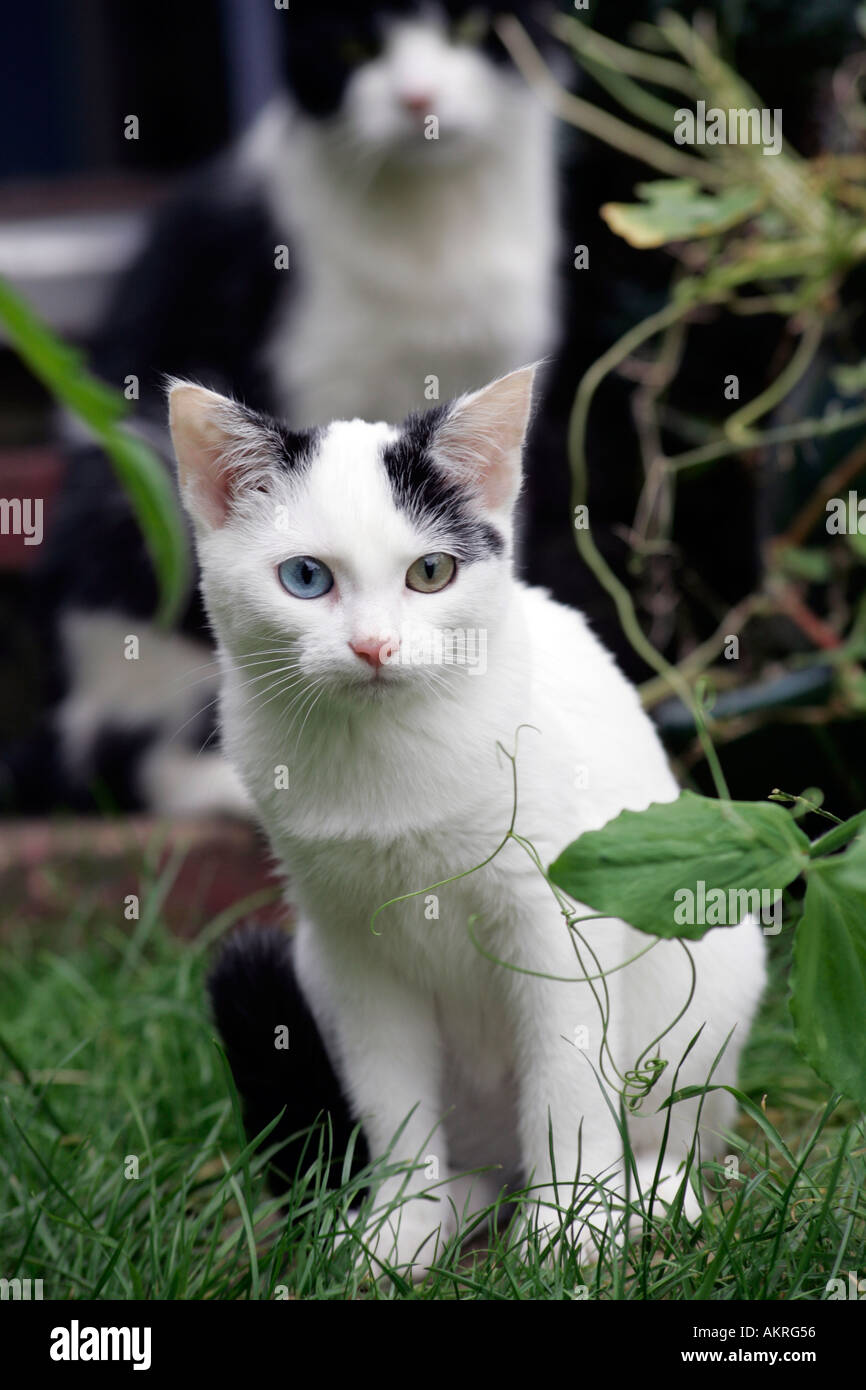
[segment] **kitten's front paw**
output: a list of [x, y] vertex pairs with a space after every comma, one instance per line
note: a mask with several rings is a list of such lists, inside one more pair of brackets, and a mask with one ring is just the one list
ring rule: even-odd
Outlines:
[[360, 1237], [362, 1245], [358, 1261], [367, 1263], [376, 1277], [386, 1274], [389, 1267], [418, 1283], [424, 1279], [441, 1256], [445, 1247], [456, 1231], [456, 1223], [452, 1212], [444, 1202], [412, 1200], [395, 1209], [385, 1218], [374, 1219]]
[[[655, 1180], [657, 1166], [655, 1155], [637, 1155], [636, 1160], [638, 1177], [646, 1208], [654, 1199], [657, 1216], [671, 1207], [677, 1200], [683, 1181], [682, 1166], [674, 1167], [670, 1164], [663, 1165], [657, 1184]], [[682, 1198], [681, 1216], [693, 1226], [701, 1221], [702, 1205], [690, 1181], [685, 1186]]]
[[525, 1217], [524, 1239], [532, 1244], [545, 1261], [556, 1261], [564, 1247], [573, 1249], [581, 1264], [592, 1265], [597, 1263], [601, 1250], [605, 1244], [616, 1243], [622, 1238], [617, 1228], [611, 1229], [604, 1211], [569, 1222], [562, 1219], [562, 1215], [555, 1207], [539, 1202], [532, 1207]]
[[[582, 1264], [595, 1265], [604, 1249], [618, 1249], [625, 1241], [626, 1225], [633, 1236], [638, 1237], [651, 1210], [653, 1225], [667, 1218], [671, 1207], [680, 1201], [682, 1175], [679, 1169], [663, 1168], [657, 1184], [655, 1180], [656, 1157], [637, 1159], [640, 1193], [633, 1189], [628, 1209], [620, 1187], [608, 1188], [605, 1203], [588, 1201], [579, 1205], [580, 1216], [570, 1221], [563, 1220], [563, 1212], [552, 1203], [540, 1200], [531, 1207], [524, 1218], [527, 1239], [532, 1238], [540, 1254], [547, 1259], [556, 1259], [558, 1251], [566, 1246], [575, 1250]], [[701, 1204], [691, 1184], [687, 1183], [681, 1197], [680, 1218], [693, 1225], [701, 1221]]]

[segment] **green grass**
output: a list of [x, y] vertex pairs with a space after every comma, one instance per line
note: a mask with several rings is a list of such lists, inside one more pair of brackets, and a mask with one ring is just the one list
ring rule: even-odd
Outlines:
[[743, 1062], [742, 1086], [750, 1101], [728, 1151], [739, 1156], [741, 1180], [731, 1182], [720, 1164], [709, 1169], [701, 1226], [661, 1219], [657, 1203], [645, 1237], [605, 1245], [596, 1264], [580, 1266], [567, 1244], [522, 1243], [503, 1226], [470, 1255], [450, 1245], [425, 1283], [412, 1287], [402, 1277], [373, 1281], [355, 1259], [359, 1242], [338, 1246], [334, 1234], [357, 1196], [359, 1183], [329, 1193], [321, 1183], [323, 1138], [312, 1144], [309, 1169], [297, 1183], [282, 1214], [263, 1186], [263, 1158], [244, 1144], [235, 1095], [206, 1013], [203, 982], [213, 940], [226, 926], [219, 922], [193, 945], [172, 939], [158, 918], [159, 884], [153, 885], [137, 925], [80, 912], [46, 934], [19, 933], [0, 961], [0, 1088], [0, 1277], [43, 1279], [45, 1298], [259, 1299], [264, 1298], [563, 1299], [585, 1285], [589, 1297], [628, 1299], [821, 1299], [828, 1279], [866, 1268], [866, 1126], [848, 1105], [835, 1103], [794, 1049], [783, 993], [789, 933], [772, 941], [772, 986]]

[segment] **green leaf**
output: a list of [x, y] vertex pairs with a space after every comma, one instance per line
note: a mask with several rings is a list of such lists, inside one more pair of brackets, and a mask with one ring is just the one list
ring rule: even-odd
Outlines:
[[861, 562], [866, 563], [866, 535], [862, 534], [858, 531], [853, 532], [849, 531], [846, 535], [846, 540], [850, 548]]
[[837, 390], [846, 397], [854, 397], [866, 393], [866, 360], [854, 365], [839, 365], [830, 372], [830, 376]]
[[98, 433], [133, 507], [160, 584], [160, 601], [156, 616], [158, 622], [168, 626], [178, 616], [189, 592], [190, 573], [187, 534], [174, 490], [165, 466], [155, 451], [140, 438], [116, 427]]
[[703, 193], [697, 180], [688, 178], [660, 180], [638, 184], [635, 191], [645, 202], [638, 204], [607, 203], [600, 209], [601, 215], [613, 231], [638, 248], [658, 247], [670, 242], [688, 240], [722, 232], [750, 217], [760, 206], [762, 195], [758, 190], [739, 185], [718, 195]]
[[87, 426], [106, 451], [128, 496], [156, 571], [161, 597], [156, 619], [167, 626], [177, 617], [188, 592], [190, 571], [187, 534], [169, 476], [157, 453], [145, 442], [122, 427], [121, 422], [127, 408], [124, 397], [87, 371], [81, 353], [60, 340], [8, 283], [0, 278], [0, 319], [17, 353], [46, 388]]
[[777, 563], [779, 567], [785, 574], [797, 579], [816, 584], [825, 583], [831, 578], [832, 570], [830, 557], [826, 550], [815, 548], [803, 548], [792, 546], [787, 546], [779, 552]]
[[[735, 924], [748, 909], [742, 894], [785, 888], [808, 864], [809, 841], [787, 812], [775, 803], [719, 801], [684, 790], [675, 802], [652, 805], [643, 812], [624, 811], [600, 830], [587, 832], [564, 850], [548, 871], [552, 881], [579, 902], [597, 911], [621, 918], [639, 930], [658, 936], [700, 939], [712, 925]], [[710, 895], [720, 890], [726, 895], [719, 922]], [[693, 895], [691, 915], [686, 890]], [[678, 920], [690, 915], [705, 920]], [[701, 913], [701, 883], [705, 908]]]
[[126, 410], [126, 403], [121, 395], [87, 372], [82, 353], [60, 340], [44, 322], [7, 282], [0, 278], [0, 316], [8, 337], [18, 353], [37, 377], [80, 418], [93, 427], [120, 420]]
[[[860, 834], [861, 830], [866, 829], [866, 809], [845, 821], [837, 824], [818, 839], [811, 843], [809, 853], [812, 858], [829, 855], [843, 848]], [[840, 861], [832, 860], [834, 865]]]
[[866, 1110], [866, 1043], [863, 1036], [866, 1013], [866, 835], [861, 835], [843, 856], [813, 862], [806, 893], [804, 913], [795, 933], [791, 1004], [798, 1046], [820, 1077]]

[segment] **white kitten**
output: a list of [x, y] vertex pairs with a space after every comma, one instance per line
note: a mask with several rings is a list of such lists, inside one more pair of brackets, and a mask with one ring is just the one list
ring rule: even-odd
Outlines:
[[[384, 1153], [404, 1121], [395, 1157], [423, 1161], [409, 1180], [410, 1200], [400, 1208], [394, 1258], [420, 1272], [433, 1260], [436, 1240], [455, 1230], [455, 1211], [489, 1202], [505, 1182], [534, 1181], [552, 1205], [550, 1127], [561, 1202], [567, 1207], [580, 1153], [580, 1175], [606, 1175], [622, 1189], [622, 1141], [596, 1077], [602, 1022], [576, 959], [570, 933], [541, 874], [513, 839], [483, 869], [454, 879], [490, 857], [509, 825], [513, 803], [512, 766], [496, 744], [517, 750], [517, 828], [548, 864], [576, 835], [603, 825], [621, 810], [674, 799], [679, 792], [651, 723], [633, 690], [579, 616], [513, 579], [510, 529], [534, 375], [529, 367], [397, 428], [355, 420], [296, 435], [202, 388], [178, 383], [171, 393], [171, 418], [183, 494], [195, 524], [205, 600], [216, 631], [223, 670], [222, 714], [227, 752], [260, 814], [300, 912], [295, 968], [373, 1155]], [[713, 1080], [730, 1084], [764, 982], [763, 941], [749, 921], [692, 945], [698, 980], [690, 1009], [661, 1046], [662, 1055], [676, 1064], [702, 1024], [704, 1030], [679, 1075], [678, 1086], [703, 1083], [730, 1029], [735, 1031]], [[691, 978], [686, 953], [677, 942], [664, 942], [608, 977], [610, 1050], [621, 1073], [672, 1022], [688, 997]], [[612, 971], [648, 946], [647, 938], [613, 919], [581, 926], [603, 969]], [[642, 1188], [650, 1187], [664, 1125], [658, 1087], [631, 1126]], [[671, 1197], [693, 1133], [696, 1105], [674, 1106], [660, 1196]], [[719, 1130], [733, 1119], [730, 1096], [714, 1091], [702, 1107], [703, 1155], [719, 1151]], [[484, 632], [485, 663], [464, 661], [454, 635]], [[441, 1184], [481, 1165], [497, 1165], [495, 1176]], [[450, 651], [452, 661], [403, 661], [410, 654]], [[379, 1196], [394, 1198], [403, 1179], [394, 1177]]]

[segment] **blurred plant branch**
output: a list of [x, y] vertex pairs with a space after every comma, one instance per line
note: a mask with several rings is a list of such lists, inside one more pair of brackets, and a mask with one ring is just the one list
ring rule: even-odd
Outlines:
[[[761, 142], [696, 144], [692, 154], [673, 144], [677, 112], [658, 91], [680, 93], [690, 108], [701, 97], [709, 108], [738, 112], [764, 109], [760, 98], [716, 52], [711, 27], [665, 11], [656, 23], [633, 30], [641, 48], [613, 42], [573, 16], [558, 15], [551, 23], [555, 34], [569, 45], [579, 65], [633, 118], [669, 133], [670, 143], [564, 90], [516, 19], [501, 19], [498, 32], [527, 81], [563, 120], [670, 178], [637, 185], [638, 204], [606, 204], [599, 211], [612, 230], [638, 248], [667, 247], [680, 264], [665, 305], [627, 331], [586, 371], [576, 390], [569, 431], [573, 516], [588, 505], [587, 425], [595, 394], [607, 376], [615, 371], [640, 382], [632, 402], [645, 474], [633, 528], [634, 565], [648, 568], [658, 595], [673, 546], [671, 536], [676, 478], [729, 458], [799, 443], [817, 441], [866, 426], [866, 402], [791, 423], [772, 423], [773, 414], [806, 379], [833, 330], [840, 284], [866, 258], [866, 154], [825, 154], [808, 161], [779, 138], [777, 152], [768, 157]], [[759, 589], [733, 606], [708, 638], [672, 662], [648, 639], [630, 592], [600, 553], [590, 527], [575, 523], [576, 549], [614, 602], [623, 631], [635, 651], [657, 675], [641, 688], [645, 706], [655, 706], [673, 691], [690, 712], [718, 789], [722, 783], [706, 728], [708, 708], [693, 682], [717, 679], [724, 686], [731, 672], [711, 669], [725, 642], [755, 616], [785, 615], [825, 657], [833, 652], [839, 677], [830, 708], [835, 716], [866, 710], [866, 676], [859, 664], [862, 644], [847, 638], [836, 621], [815, 614], [804, 597], [807, 562], [799, 548], [824, 517], [824, 503], [866, 467], [866, 451], [860, 446], [825, 477], [785, 534], [775, 537], [765, 550], [766, 573]], [[686, 350], [689, 325], [709, 312], [777, 316], [793, 346], [770, 383], [716, 427], [680, 416], [664, 400]], [[695, 447], [669, 456], [661, 445], [665, 428], [695, 440]], [[748, 692], [743, 690], [734, 725], [750, 726]], [[754, 711], [765, 710], [760, 681], [754, 688]], [[655, 357], [635, 356], [659, 338]], [[800, 586], [792, 578], [796, 558], [804, 571]], [[866, 393], [866, 378], [850, 395]]]
[[85, 368], [82, 354], [61, 340], [5, 280], [0, 277], [0, 322], [19, 357], [59, 403], [73, 413], [105, 450], [128, 497], [141, 530], [156, 573], [161, 598], [155, 621], [167, 627], [176, 619], [189, 592], [190, 570], [186, 532], [167, 470], [153, 448], [122, 424], [129, 406], [121, 393], [108, 387]]

